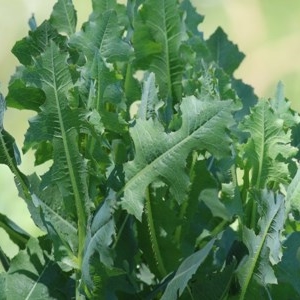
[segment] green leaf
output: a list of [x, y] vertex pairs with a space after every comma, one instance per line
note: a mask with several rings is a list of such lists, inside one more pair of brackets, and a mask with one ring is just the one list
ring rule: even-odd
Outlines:
[[199, 24], [203, 22], [204, 18], [204, 16], [200, 15], [192, 5], [190, 1], [188, 0], [183, 0], [180, 5], [180, 7], [183, 11], [185, 13], [185, 17], [184, 20], [188, 31], [190, 31], [193, 35], [197, 35], [201, 34], [198, 29]]
[[219, 26], [217, 29], [210, 37], [207, 41], [207, 45], [211, 52], [213, 59], [227, 74], [232, 75], [239, 65], [245, 56], [244, 54], [239, 51], [237, 46], [228, 40], [227, 35]]
[[195, 299], [217, 300], [218, 299], [226, 299], [230, 285], [232, 281], [234, 273], [235, 265], [233, 262], [230, 266], [225, 266], [223, 270], [218, 272], [215, 271], [207, 276], [207, 275], [201, 273], [196, 275], [191, 284], [192, 293]]
[[70, 35], [74, 34], [76, 29], [77, 17], [72, 0], [58, 0], [58, 2], [54, 5], [52, 13], [50, 18], [50, 22], [54, 28], [56, 28], [58, 32], [62, 32], [65, 33], [70, 36]]
[[277, 117], [283, 119], [284, 121], [284, 125], [288, 128], [295, 126], [298, 122], [299, 124], [300, 120], [298, 113], [293, 111], [290, 106], [292, 104], [285, 98], [284, 93], [284, 86], [282, 82], [279, 82], [277, 86], [276, 94], [275, 95], [270, 101], [271, 106], [273, 109]]
[[[147, 263], [152, 273], [156, 275], [157, 278], [164, 278], [168, 273], [173, 271], [177, 267], [178, 263], [182, 256], [176, 239], [174, 235], [174, 229], [180, 224], [178, 217], [179, 206], [172, 198], [167, 201], [163, 200], [167, 197], [168, 187], [160, 182], [154, 182], [147, 190], [146, 194], [145, 209], [145, 213], [143, 214], [142, 223], [138, 222], [137, 225], [139, 246], [143, 254], [142, 258], [145, 263]], [[172, 245], [173, 253], [163, 251]]]
[[0, 130], [4, 129], [3, 128], [4, 117], [4, 113], [6, 109], [6, 102], [2, 94], [0, 92]]
[[249, 255], [244, 258], [237, 269], [237, 274], [241, 289], [241, 293], [239, 299], [253, 299], [256, 297], [262, 297], [262, 291], [266, 292], [268, 284], [277, 284], [277, 279], [275, 275], [273, 266], [279, 263], [282, 257], [282, 253], [281, 236], [285, 219], [284, 199], [282, 195], [264, 190], [260, 194], [259, 192], [256, 199], [258, 202], [258, 210], [260, 218], [258, 222], [259, 231], [257, 235], [253, 230], [243, 226], [243, 241], [249, 251]]
[[19, 72], [15, 74], [12, 78], [9, 86], [9, 90], [8, 94], [6, 98], [8, 106], [19, 109], [24, 109], [33, 110], [37, 112], [40, 110], [40, 106], [44, 103], [45, 99], [45, 95], [43, 91], [37, 88], [32, 87], [28, 87], [22, 79], [18, 78], [18, 73], [23, 73], [19, 67]]
[[157, 90], [155, 84], [155, 75], [154, 73], [150, 73], [147, 79], [144, 81], [142, 95], [141, 101], [138, 110], [137, 117], [146, 120], [150, 118], [154, 118], [157, 113], [158, 106], [159, 102], [157, 95]]
[[5, 109], [5, 101], [1, 93], [0, 96], [0, 153], [0, 164], [4, 164], [8, 166], [14, 175], [16, 184], [18, 187], [20, 192], [24, 197], [25, 200], [29, 205], [31, 201], [31, 196], [29, 191], [28, 182], [26, 176], [18, 169], [18, 165], [21, 163], [21, 159], [19, 151], [15, 143], [14, 139], [3, 127], [3, 116]]
[[[9, 268], [10, 264], [10, 260], [8, 256], [6, 254], [2, 249], [0, 246], [0, 294], [1, 292], [1, 277], [2, 279], [1, 275], [2, 271], [7, 271]], [[1, 293], [0, 295], [0, 299], [4, 299], [2, 298], [1, 297]]]
[[78, 135], [77, 128], [79, 125], [78, 111], [75, 109], [70, 109], [68, 100], [69, 90], [73, 87], [72, 78], [67, 65], [67, 61], [68, 55], [60, 50], [52, 40], [46, 50], [35, 60], [35, 64], [26, 69], [24, 76], [30, 86], [37, 87], [43, 90], [46, 96], [46, 100], [44, 104], [41, 108], [41, 112], [34, 118], [30, 120], [30, 126], [26, 134], [24, 144], [26, 149], [37, 145], [41, 142], [48, 141], [52, 142], [54, 159], [51, 171], [51, 184], [57, 184], [63, 197], [66, 210], [78, 223], [79, 239], [79, 246], [83, 246], [83, 242], [88, 215], [88, 205], [89, 201], [86, 178], [86, 168], [78, 148]]
[[184, 99], [181, 106], [182, 116], [182, 126], [178, 131], [170, 133], [165, 133], [162, 125], [156, 120], [145, 120], [137, 119], [135, 126], [131, 128], [130, 132], [135, 145], [135, 159], [125, 165], [126, 184], [124, 188], [124, 197], [121, 203], [123, 208], [140, 220], [142, 215], [145, 189], [152, 182], [156, 179], [160, 178], [165, 181], [170, 186], [171, 191], [178, 203], [182, 203], [185, 197], [187, 187], [189, 183], [189, 179], [184, 171], [185, 165], [185, 161], [191, 150], [206, 150], [218, 158], [228, 155], [229, 151], [230, 139], [226, 133], [226, 128], [232, 124], [231, 111], [231, 101], [219, 101], [211, 102], [199, 100], [194, 97], [189, 97]]
[[0, 292], [1, 299], [13, 300], [16, 299], [42, 299], [70, 299], [69, 297], [75, 296], [68, 289], [68, 284], [69, 278], [65, 273], [64, 275], [59, 267], [51, 258], [47, 250], [48, 246], [45, 247], [44, 242], [38, 243], [40, 242], [36, 239], [31, 238], [29, 241], [26, 249], [21, 251], [12, 259], [9, 271], [1, 278], [5, 278], [5, 282], [1, 285], [5, 286]]
[[174, 104], [180, 102], [182, 93], [181, 89], [182, 71], [181, 61], [179, 55], [179, 50], [181, 39], [181, 23], [176, 0], [148, 0], [143, 3], [134, 22], [134, 27], [133, 44], [135, 51], [137, 68], [147, 69], [151, 72], [154, 72], [159, 86], [160, 97], [164, 100], [173, 102]]
[[0, 227], [3, 228], [8, 235], [11, 240], [22, 249], [24, 249], [27, 242], [30, 237], [30, 235], [21, 228], [15, 223], [6, 216], [0, 213]]
[[286, 160], [290, 158], [296, 154], [297, 150], [291, 146], [290, 129], [286, 132], [284, 129], [284, 121], [276, 116], [272, 110], [268, 101], [262, 100], [252, 109], [251, 114], [240, 124], [240, 129], [250, 134], [247, 143], [241, 148], [241, 152], [245, 161], [245, 165], [248, 170], [252, 170], [252, 176], [251, 183], [253, 187], [259, 188], [263, 188], [272, 184], [287, 183], [290, 179], [290, 174]]
[[[59, 240], [59, 247], [56, 246], [54, 254], [57, 260], [73, 265], [76, 264], [74, 256], [78, 250], [77, 226], [69, 215], [68, 211], [62, 204], [63, 201], [62, 196], [57, 186], [53, 185], [44, 187], [38, 176], [34, 174], [29, 177], [30, 185], [32, 192], [33, 204], [28, 207], [32, 218], [37, 226], [44, 231], [48, 231], [52, 239], [55, 247]], [[64, 248], [64, 253], [60, 255], [62, 248]]]
[[243, 120], [245, 116], [250, 114], [250, 108], [256, 105], [256, 104], [258, 100], [257, 96], [254, 94], [254, 90], [251, 86], [246, 84], [241, 80], [239, 80], [232, 78], [232, 86], [236, 92], [239, 98], [241, 99], [243, 107], [238, 111], [235, 114], [235, 119], [238, 121]]
[[101, 14], [109, 10], [111, 10], [115, 8], [117, 3], [116, 0], [92, 0], [93, 12], [97, 12], [97, 13]]
[[204, 261], [210, 252], [214, 244], [215, 240], [213, 239], [202, 249], [196, 252], [188, 257], [182, 262], [171, 281], [169, 282], [165, 291], [161, 299], [164, 300], [172, 299], [176, 299], [181, 296], [189, 281], [194, 274]]
[[12, 52], [18, 59], [23, 65], [27, 66], [33, 63], [33, 58], [37, 57], [47, 49], [52, 41], [54, 41], [63, 48], [65, 45], [66, 38], [58, 34], [58, 33], [48, 21], [44, 21], [35, 31], [29, 32], [29, 36], [24, 38], [16, 43], [13, 48]]
[[16, 174], [20, 172], [18, 170], [16, 165], [20, 164], [21, 160], [20, 154], [15, 142], [14, 138], [7, 132], [4, 130], [3, 125], [4, 117], [4, 113], [6, 109], [6, 102], [2, 94], [0, 92], [0, 164], [6, 164], [12, 171], [12, 172]]
[[300, 239], [300, 232], [294, 232], [290, 235], [289, 235], [283, 245], [284, 249], [283, 256], [281, 262], [277, 265], [276, 272], [277, 277], [279, 282], [279, 286], [284, 283], [290, 284], [292, 286], [298, 297], [300, 296], [300, 280], [299, 276], [300, 268], [300, 247], [299, 243]]
[[292, 211], [298, 220], [300, 216], [300, 168], [298, 168], [298, 170], [287, 189], [286, 203], [287, 215], [292, 209]]
[[111, 247], [115, 233], [115, 225], [114, 220], [112, 216], [114, 211], [116, 202], [115, 199], [115, 195], [112, 194], [106, 199], [101, 207], [95, 215], [90, 228], [89, 229], [86, 241], [82, 266], [82, 279], [89, 289], [92, 290], [94, 289], [95, 285], [91, 276], [91, 272], [90, 268], [92, 258], [95, 253], [99, 254], [99, 259], [104, 266], [112, 268], [113, 264], [113, 259]]
[[11, 169], [13, 173], [19, 173], [19, 172], [16, 167], [19, 163], [20, 165], [21, 159], [20, 154], [15, 142], [14, 138], [7, 132], [3, 129], [2, 129], [0, 133], [0, 163], [8, 165], [10, 169]]
[[118, 23], [117, 15], [116, 11], [112, 10], [108, 10], [103, 13], [101, 17], [94, 20], [90, 20], [89, 22], [85, 24], [81, 31], [75, 34], [70, 40], [69, 44], [72, 46], [82, 50], [85, 55], [88, 62], [89, 63], [93, 62], [95, 56], [100, 55], [101, 59], [105, 61], [112, 62], [117, 60], [122, 61], [127, 61], [131, 54], [131, 50], [130, 46], [121, 39], [121, 32]]

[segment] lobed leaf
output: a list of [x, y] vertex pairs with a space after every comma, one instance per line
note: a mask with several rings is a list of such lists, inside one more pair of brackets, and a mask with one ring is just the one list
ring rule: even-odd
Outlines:
[[142, 97], [138, 110], [137, 115], [138, 118], [146, 120], [150, 118], [153, 118], [156, 114], [157, 108], [159, 101], [157, 95], [157, 90], [155, 84], [155, 75], [154, 73], [150, 73], [148, 77], [144, 82], [143, 86]]
[[237, 46], [228, 40], [227, 36], [222, 29], [223, 28], [218, 27], [217, 29], [210, 37], [207, 41], [207, 45], [211, 52], [214, 60], [227, 74], [232, 75], [239, 65], [245, 56], [244, 54], [239, 51]]
[[184, 21], [186, 25], [187, 29], [188, 32], [189, 30], [192, 34], [190, 35], [203, 35], [199, 32], [198, 28], [200, 23], [201, 24], [203, 22], [204, 18], [204, 16], [200, 15], [193, 6], [189, 0], [183, 0], [180, 5], [180, 9], [182, 9], [185, 13]]
[[44, 181], [44, 184], [57, 184], [62, 195], [66, 211], [72, 216], [74, 221], [78, 222], [79, 239], [82, 244], [88, 215], [88, 206], [89, 200], [87, 188], [85, 165], [78, 149], [78, 129], [79, 125], [78, 110], [70, 108], [68, 99], [70, 90], [73, 86], [72, 77], [67, 64], [68, 54], [61, 51], [57, 45], [51, 40], [49, 45], [43, 53], [35, 59], [33, 66], [29, 66], [24, 72], [24, 77], [28, 85], [41, 89], [45, 94], [46, 98], [45, 102], [41, 108], [41, 112], [37, 116], [30, 120], [30, 126], [25, 136], [25, 140], [24, 144], [25, 150], [39, 145], [40, 143], [49, 141], [53, 147], [53, 155], [54, 157], [53, 166], [49, 172], [51, 178], [50, 182]]
[[91, 267], [92, 259], [95, 254], [98, 254], [99, 259], [102, 264], [107, 267], [112, 268], [113, 264], [113, 259], [111, 247], [115, 233], [115, 225], [114, 220], [112, 216], [115, 208], [115, 197], [111, 194], [103, 203], [101, 207], [95, 215], [90, 227], [88, 233], [85, 243], [85, 247], [82, 266], [82, 278], [83, 282], [87, 285], [88, 289], [93, 290], [95, 286], [91, 274]]
[[135, 126], [130, 129], [130, 132], [135, 145], [135, 157], [133, 161], [126, 163], [124, 167], [126, 179], [126, 183], [124, 187], [124, 197], [121, 203], [123, 208], [140, 220], [142, 215], [143, 207], [143, 197], [146, 187], [156, 179], [161, 179], [169, 185], [171, 191], [178, 203], [182, 203], [185, 197], [187, 187], [189, 183], [189, 179], [185, 172], [185, 161], [190, 152], [195, 149], [202, 150], [206, 150], [218, 158], [226, 156], [229, 152], [230, 139], [226, 133], [226, 129], [232, 124], [231, 109], [231, 101], [220, 101], [210, 102], [203, 100], [199, 100], [194, 97], [189, 97], [184, 99], [181, 105], [182, 117], [182, 126], [177, 132], [165, 133], [162, 125], [156, 120], [145, 120], [137, 119]]
[[51, 12], [50, 22], [54, 28], [56, 28], [58, 32], [62, 32], [65, 33], [70, 36], [75, 33], [77, 20], [77, 16], [76, 13], [72, 0], [58, 0], [58, 2], [54, 5], [52, 13]]
[[274, 113], [270, 107], [269, 102], [262, 100], [254, 107], [251, 114], [241, 123], [240, 128], [245, 132], [249, 133], [250, 135], [246, 144], [241, 148], [246, 167], [248, 170], [252, 169], [252, 176], [251, 183], [253, 187], [259, 188], [263, 188], [272, 184], [287, 183], [290, 179], [290, 173], [288, 169], [288, 165], [285, 160], [295, 155], [297, 151], [291, 144], [290, 131], [285, 132], [283, 120], [278, 118]]
[[[55, 248], [54, 254], [58, 261], [74, 261], [74, 257], [78, 250], [78, 246], [77, 225], [71, 218], [69, 213], [62, 204], [63, 200], [62, 196], [57, 186], [53, 185], [47, 185], [44, 187], [38, 176], [34, 174], [29, 177], [30, 186], [32, 191], [33, 204], [28, 207], [32, 218], [37, 226], [41, 229], [48, 232], [55, 244], [57, 240], [61, 241], [60, 247], [65, 249], [64, 255], [60, 255], [60, 258], [57, 257], [59, 249]], [[75, 262], [72, 263], [74, 266]]]
[[182, 69], [181, 61], [179, 55], [179, 50], [181, 39], [181, 24], [176, 0], [147, 0], [142, 5], [134, 22], [133, 46], [134, 46], [136, 58], [136, 64], [139, 68], [146, 69], [155, 73], [159, 87], [160, 97], [165, 100], [173, 102], [174, 104], [180, 102], [182, 93], [181, 89]]
[[115, 10], [110, 9], [103, 12], [103, 14], [98, 18], [94, 20], [91, 20], [83, 27], [81, 31], [77, 33], [70, 39], [69, 44], [72, 46], [82, 50], [86, 57], [87, 61], [89, 64], [93, 62], [95, 56], [100, 55], [101, 59], [108, 62], [127, 60], [130, 55], [131, 51], [129, 44], [125, 43], [121, 38], [121, 32], [118, 23], [117, 14]]
[[280, 262], [282, 254], [281, 236], [285, 219], [284, 199], [282, 195], [264, 190], [256, 196], [259, 204], [258, 209], [260, 217], [258, 223], [259, 231], [257, 235], [252, 229], [243, 226], [243, 241], [248, 248], [249, 254], [240, 264], [237, 270], [237, 274], [241, 288], [240, 299], [250, 299], [254, 297], [262, 297], [263, 293], [267, 293], [268, 285], [277, 284], [277, 279], [274, 272], [273, 266]]
[[23, 65], [27, 66], [33, 64], [33, 58], [37, 57], [47, 49], [52, 41], [54, 41], [62, 47], [64, 47], [65, 42], [66, 38], [58, 34], [55, 28], [51, 25], [49, 21], [44, 21], [35, 31], [31, 31], [28, 36], [17, 42], [13, 47], [12, 52], [18, 59]]

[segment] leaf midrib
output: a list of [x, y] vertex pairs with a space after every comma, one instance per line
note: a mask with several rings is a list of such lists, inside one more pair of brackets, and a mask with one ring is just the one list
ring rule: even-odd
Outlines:
[[81, 259], [85, 237], [86, 219], [84, 207], [82, 205], [79, 188], [77, 182], [76, 177], [71, 158], [70, 150], [68, 144], [67, 138], [67, 134], [64, 123], [62, 113], [60, 108], [60, 104], [58, 92], [58, 85], [56, 79], [55, 61], [53, 53], [53, 48], [51, 52], [52, 75], [52, 79], [55, 99], [55, 103], [57, 108], [58, 117], [60, 126], [64, 150], [66, 157], [71, 183], [74, 194], [76, 208], [78, 220], [78, 236], [79, 242], [78, 240], [79, 248], [78, 252], [79, 266], [81, 263]]
[[[261, 252], [265, 243], [266, 238], [269, 232], [269, 229], [276, 216], [277, 215], [280, 208], [280, 205], [278, 205], [278, 206], [274, 212], [267, 225], [267, 226], [263, 227], [265, 228], [265, 230], [261, 236], [259, 233], [259, 237], [261, 237], [261, 242], [256, 253], [255, 252], [254, 258], [249, 261], [252, 261], [253, 262], [250, 266], [248, 274], [246, 277], [245, 283], [242, 287], [241, 295], [240, 296], [240, 300], [242, 300], [244, 299], [250, 283], [251, 279], [254, 274], [254, 270], [256, 266]], [[250, 257], [247, 258], [250, 259]]]

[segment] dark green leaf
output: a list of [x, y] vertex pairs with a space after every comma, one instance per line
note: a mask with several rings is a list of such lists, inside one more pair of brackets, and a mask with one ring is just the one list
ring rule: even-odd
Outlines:
[[188, 0], [183, 0], [181, 3], [180, 7], [183, 11], [185, 13], [185, 17], [184, 20], [188, 31], [189, 31], [194, 35], [199, 35], [200, 33], [198, 29], [199, 24], [203, 22], [204, 18], [204, 16], [200, 15], [192, 5], [190, 1]]
[[27, 242], [30, 237], [30, 235], [21, 228], [6, 216], [0, 213], [0, 227], [4, 229], [8, 235], [10, 239], [22, 249], [24, 249]]
[[43, 91], [37, 88], [31, 87], [27, 87], [25, 83], [22, 79], [18, 79], [15, 75], [11, 80], [9, 87], [9, 91], [7, 97], [7, 103], [9, 107], [20, 109], [25, 109], [32, 110], [37, 112], [40, 110], [40, 106], [44, 103], [45, 99], [45, 95]]
[[288, 236], [287, 240], [283, 243], [284, 249], [283, 256], [281, 262], [277, 266], [276, 271], [277, 279], [278, 277], [279, 286], [284, 283], [291, 285], [294, 290], [297, 294], [297, 297], [300, 297], [300, 280], [299, 276], [300, 268], [300, 232], [295, 232]]
[[19, 252], [17, 256], [12, 259], [10, 268], [6, 275], [5, 288], [1, 290], [1, 296], [5, 296], [1, 299], [13, 300], [18, 299], [68, 299], [73, 296], [68, 290], [69, 278], [63, 273], [59, 267], [51, 258], [46, 248], [40, 248], [44, 245], [39, 243], [37, 239], [30, 239], [26, 249]]
[[52, 40], [54, 41], [62, 47], [64, 47], [66, 38], [61, 36], [58, 33], [51, 25], [48, 21], [44, 21], [35, 31], [29, 32], [29, 36], [17, 42], [13, 47], [12, 52], [18, 59], [23, 65], [28, 65], [32, 64], [34, 58], [38, 56], [46, 50], [49, 46]]
[[239, 51], [237, 46], [228, 40], [227, 36], [219, 26], [217, 29], [210, 37], [207, 41], [207, 44], [212, 54], [213, 58], [216, 62], [222, 68], [230, 75], [236, 70], [245, 56], [244, 54]]
[[163, 300], [176, 299], [182, 294], [184, 290], [187, 286], [188, 282], [207, 257], [212, 248], [214, 244], [215, 240], [211, 240], [204, 248], [196, 252], [188, 257], [182, 262], [171, 281], [169, 282], [165, 291], [161, 299]]

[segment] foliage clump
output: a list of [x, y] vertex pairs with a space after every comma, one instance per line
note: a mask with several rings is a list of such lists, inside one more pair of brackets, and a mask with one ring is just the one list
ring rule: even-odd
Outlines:
[[[244, 56], [219, 27], [206, 41], [198, 28], [203, 19], [188, 0], [132, 0], [123, 5], [114, 1], [92, 0], [92, 14], [77, 32], [76, 11], [71, 0], [58, 0], [49, 19], [37, 26], [32, 18], [28, 36], [16, 43], [12, 51], [21, 64], [11, 78], [8, 95], [0, 97], [0, 163], [8, 166], [15, 176], [16, 185], [35, 223], [46, 234], [38, 238], [32, 237], [2, 214], [0, 224], [21, 250], [11, 261], [0, 248], [0, 258], [4, 270], [0, 275], [0, 299], [191, 299], [296, 299], [300, 297], [298, 246], [299, 209], [299, 117], [284, 97], [282, 84], [278, 85], [276, 96], [270, 100], [258, 100], [250, 87], [232, 76]], [[36, 166], [51, 161], [50, 169], [43, 176], [23, 174], [18, 167], [21, 156], [13, 138], [3, 127], [3, 117], [6, 106], [35, 111], [36, 115], [30, 119], [22, 151], [34, 150]]]

